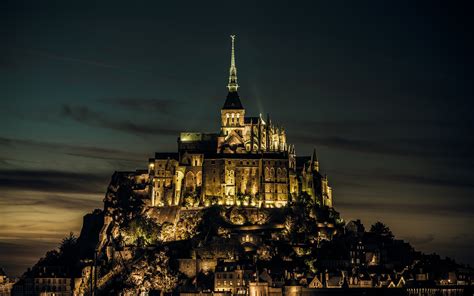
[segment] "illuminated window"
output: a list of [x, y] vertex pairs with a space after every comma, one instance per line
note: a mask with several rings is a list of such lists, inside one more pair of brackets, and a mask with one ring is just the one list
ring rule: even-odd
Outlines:
[[236, 114], [232, 113], [231, 117], [234, 118], [234, 115]]
[[226, 116], [226, 118], [229, 118], [229, 113], [227, 113]]

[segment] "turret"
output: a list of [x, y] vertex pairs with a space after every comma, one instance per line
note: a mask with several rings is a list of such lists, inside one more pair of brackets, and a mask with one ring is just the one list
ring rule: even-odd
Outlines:
[[316, 149], [313, 149], [313, 153], [311, 157], [311, 161], [310, 166], [311, 170], [314, 171], [319, 172], [319, 163], [316, 152]]

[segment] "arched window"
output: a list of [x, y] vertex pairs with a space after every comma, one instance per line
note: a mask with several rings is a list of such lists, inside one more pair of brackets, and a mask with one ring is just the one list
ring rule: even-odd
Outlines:
[[189, 189], [193, 189], [195, 185], [195, 177], [193, 173], [192, 172], [188, 172], [186, 175], [185, 184], [186, 188]]
[[202, 174], [201, 172], [197, 172], [196, 177], [196, 184], [199, 188], [202, 184]]

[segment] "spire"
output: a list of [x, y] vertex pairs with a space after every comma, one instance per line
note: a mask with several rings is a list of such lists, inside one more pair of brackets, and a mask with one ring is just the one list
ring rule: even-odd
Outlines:
[[226, 100], [222, 109], [230, 109], [234, 110], [239, 109], [244, 109], [237, 92], [238, 87], [237, 80], [237, 69], [235, 65], [235, 58], [234, 43], [235, 35], [230, 35], [232, 42], [231, 60], [231, 64], [229, 72], [229, 82], [227, 86], [229, 92], [228, 92]]
[[314, 147], [313, 152], [313, 153], [311, 157], [311, 169], [315, 171], [319, 171], [319, 163], [316, 152], [316, 150]]
[[237, 70], [235, 62], [235, 48], [234, 50], [235, 35], [230, 35], [232, 41], [231, 58], [231, 63], [229, 71], [229, 82], [227, 86], [229, 92], [237, 92], [238, 87], [239, 87], [237, 83]]

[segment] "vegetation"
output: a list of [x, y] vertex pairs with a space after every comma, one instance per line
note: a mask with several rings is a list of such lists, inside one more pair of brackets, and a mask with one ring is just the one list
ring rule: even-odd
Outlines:
[[394, 237], [393, 233], [391, 231], [388, 226], [387, 226], [383, 223], [379, 221], [371, 225], [370, 232], [378, 235], [385, 238], [389, 239], [393, 239]]
[[161, 235], [162, 227], [155, 222], [153, 220], [142, 215], [140, 215], [131, 220], [126, 227], [122, 231], [124, 239], [126, 245], [133, 245], [137, 246], [141, 248], [146, 247], [152, 245], [156, 245], [161, 239]]
[[154, 249], [156, 250], [149, 251], [144, 254], [139, 261], [135, 262], [132, 266], [130, 272], [126, 275], [125, 282], [128, 287], [126, 291], [135, 295], [137, 291], [147, 292], [153, 290], [157, 290], [165, 292], [170, 292], [178, 285], [178, 276], [169, 269], [169, 258], [165, 249]]

